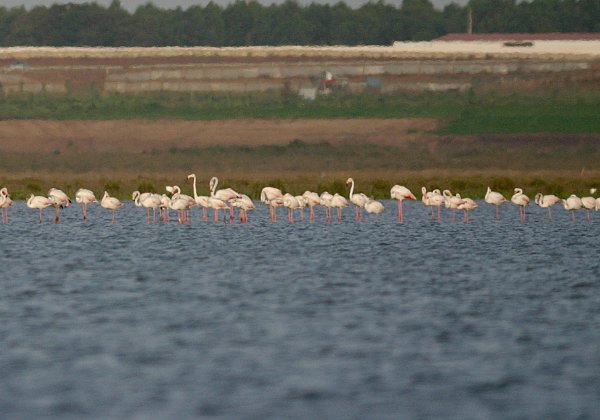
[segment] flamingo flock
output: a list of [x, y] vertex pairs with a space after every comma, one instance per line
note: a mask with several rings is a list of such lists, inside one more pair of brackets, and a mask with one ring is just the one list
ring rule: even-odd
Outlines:
[[[234, 224], [236, 207], [241, 223], [248, 223], [248, 213], [256, 208], [254, 201], [247, 195], [238, 192], [230, 188], [217, 189], [220, 180], [216, 177], [210, 178], [209, 185], [210, 196], [198, 195], [197, 178], [195, 174], [191, 174], [186, 178], [192, 181], [193, 197], [182, 193], [178, 185], [166, 186], [164, 194], [134, 191], [130, 197], [136, 206], [146, 209], [146, 223], [151, 224], [157, 223], [157, 211], [161, 221], [166, 224], [171, 222], [170, 211], [177, 212], [177, 222], [181, 224], [190, 224], [190, 209], [195, 206], [202, 209], [202, 220], [207, 223], [209, 210], [213, 211], [214, 224], [220, 222], [219, 211], [223, 210], [224, 221]], [[308, 209], [310, 223], [315, 220], [315, 207], [324, 207], [326, 224], [332, 222], [332, 210], [335, 210], [337, 223], [341, 223], [343, 209], [353, 204], [357, 224], [364, 221], [363, 212], [377, 216], [385, 211], [384, 204], [363, 193], [355, 192], [355, 182], [353, 178], [347, 178], [346, 185], [349, 189], [347, 198], [337, 193], [305, 191], [301, 196], [284, 193], [278, 188], [267, 186], [261, 190], [260, 201], [269, 208], [269, 222], [277, 222], [277, 207], [287, 208], [287, 223], [294, 223], [296, 211], [300, 214], [300, 220], [304, 220], [304, 210]], [[428, 191], [426, 187], [422, 187], [421, 201], [429, 209], [432, 221], [441, 222], [441, 210], [442, 206], [450, 210], [452, 223], [456, 223], [456, 212], [462, 210], [464, 223], [470, 222], [470, 212], [479, 206], [473, 199], [454, 194], [448, 189], [441, 191], [437, 189]], [[579, 197], [573, 194], [564, 200], [555, 195], [536, 194], [534, 201], [540, 208], [548, 208], [548, 220], [552, 221], [552, 207], [561, 203], [565, 209], [571, 212], [572, 222], [576, 221], [576, 210], [586, 209], [586, 221], [591, 221], [590, 210], [600, 211], [600, 198], [595, 198], [596, 189], [590, 189], [591, 196]], [[32, 193], [26, 201], [27, 207], [38, 210], [39, 223], [43, 222], [43, 209], [50, 207], [54, 207], [54, 223], [61, 223], [61, 210], [70, 206], [72, 202], [66, 193], [56, 188], [51, 188], [46, 196], [37, 196]], [[526, 207], [530, 204], [530, 199], [521, 188], [514, 188], [514, 194], [508, 199], [498, 192], [493, 191], [488, 186], [484, 199], [485, 203], [495, 206], [495, 219], [500, 220], [500, 206], [509, 202], [518, 207], [520, 223], [525, 223], [527, 219]], [[390, 198], [397, 201], [397, 223], [404, 223], [403, 200], [417, 200], [416, 196], [406, 187], [395, 184], [390, 191]], [[99, 202], [92, 191], [81, 188], [75, 194], [75, 201], [82, 206], [83, 223], [88, 222], [88, 205]], [[111, 223], [116, 223], [116, 211], [125, 205], [118, 198], [111, 197], [106, 190], [100, 201], [101, 207], [111, 211]], [[8, 187], [3, 187], [0, 191], [1, 220], [3, 224], [9, 223], [8, 209], [14, 204], [8, 193]]]

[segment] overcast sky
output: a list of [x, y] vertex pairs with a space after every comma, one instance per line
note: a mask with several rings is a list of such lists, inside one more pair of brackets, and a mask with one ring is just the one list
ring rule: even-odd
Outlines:
[[[23, 5], [28, 9], [36, 5], [49, 5], [57, 3], [81, 3], [92, 2], [87, 0], [0, 0], [0, 5], [8, 7], [19, 6]], [[161, 8], [173, 8], [180, 6], [184, 9], [192, 5], [204, 5], [208, 4], [209, 0], [153, 0], [152, 3]], [[121, 0], [122, 7], [132, 11], [140, 5], [148, 3], [148, 0]], [[454, 3], [462, 5], [466, 4], [469, 0], [431, 0], [436, 7], [443, 8], [446, 4]], [[312, 2], [319, 3], [326, 3], [335, 4], [341, 0], [296, 0], [300, 4], [308, 4]], [[367, 0], [344, 0], [345, 3], [353, 7], [359, 6], [369, 1]], [[258, 0], [263, 4], [280, 3], [285, 0]], [[213, 0], [216, 4], [225, 5], [232, 2], [234, 0]], [[109, 5], [112, 0], [96, 0], [96, 3], [103, 5]], [[385, 0], [386, 3], [397, 5], [401, 4], [402, 0]]]

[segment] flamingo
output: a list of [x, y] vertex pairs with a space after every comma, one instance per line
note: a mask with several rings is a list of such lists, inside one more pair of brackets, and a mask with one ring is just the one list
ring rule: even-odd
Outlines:
[[581, 199], [582, 203], [582, 207], [586, 209], [586, 219], [589, 223], [590, 221], [590, 210], [591, 210], [595, 209], [596, 205], [596, 200], [594, 197], [588, 196], [586, 197], [582, 197]]
[[511, 198], [511, 202], [519, 206], [519, 214], [521, 223], [525, 222], [526, 218], [525, 206], [527, 206], [530, 200], [528, 196], [524, 194], [522, 188], [514, 188], [514, 193]]
[[364, 207], [365, 211], [370, 214], [374, 214], [378, 215], [382, 213], [383, 212], [385, 208], [383, 204], [376, 200], [370, 199], [365, 203]]
[[163, 194], [159, 197], [161, 198], [160, 213], [161, 218], [164, 224], [165, 223], [169, 223], [170, 221], [170, 213], [169, 215], [170, 203], [171, 199], [165, 194]]
[[13, 202], [13, 201], [8, 194], [8, 190], [7, 187], [3, 187], [0, 191], [0, 208], [2, 212], [2, 222], [3, 224], [7, 224], [9, 223], [8, 214], [8, 208], [12, 206]]
[[105, 191], [102, 199], [101, 200], [101, 207], [108, 209], [112, 211], [112, 224], [116, 223], [115, 215], [116, 217], [116, 209], [117, 209], [123, 206], [123, 202], [122, 204], [117, 198], [109, 196], [108, 192], [106, 191]]
[[349, 199], [353, 203], [355, 207], [356, 217], [356, 222], [362, 221], [362, 210], [369, 199], [365, 194], [361, 193], [354, 194], [354, 188], [355, 184], [353, 178], [348, 178], [346, 182], [346, 186], [350, 185]]
[[464, 222], [467, 223], [469, 222], [469, 211], [473, 209], [478, 207], [477, 203], [472, 199], [470, 198], [463, 198], [461, 204], [456, 208], [461, 209], [464, 211]]
[[444, 203], [446, 208], [450, 208], [452, 211], [452, 222], [454, 223], [456, 220], [456, 209], [463, 203], [463, 199], [461, 198], [460, 194], [452, 195], [451, 191], [447, 189], [443, 191]]
[[309, 218], [311, 222], [314, 221], [315, 217], [314, 211], [314, 207], [321, 204], [321, 200], [318, 194], [314, 192], [309, 191], [305, 191], [302, 196], [304, 197], [304, 200], [309, 208]]
[[554, 195], [544, 195], [541, 193], [536, 193], [534, 200], [537, 205], [542, 208], [548, 208], [548, 216], [550, 221], [552, 221], [552, 216], [551, 207], [561, 202], [560, 198]]
[[403, 223], [404, 218], [403, 213], [403, 203], [404, 199], [409, 199], [416, 200], [416, 198], [412, 192], [407, 188], [403, 186], [398, 185], [394, 185], [390, 190], [390, 194], [391, 198], [398, 201], [398, 223]]
[[27, 201], [27, 206], [30, 208], [34, 208], [39, 210], [39, 223], [42, 223], [42, 210], [50, 206], [54, 205], [54, 202], [50, 198], [42, 196], [35, 196], [32, 193]]
[[193, 179], [193, 189], [194, 199], [197, 205], [202, 208], [202, 215], [203, 213], [202, 219], [205, 223], [208, 219], [209, 197], [207, 196], [197, 196], [196, 178], [196, 174], [191, 174], [186, 178]]
[[572, 194], [572, 195], [565, 200], [565, 199], [561, 200], [563, 201], [563, 206], [566, 210], [570, 210], [572, 213], [572, 221], [575, 222], [575, 211], [580, 209], [583, 205], [581, 199], [574, 194]]
[[264, 204], [269, 205], [270, 219], [271, 222], [275, 222], [277, 218], [275, 208], [282, 204], [283, 193], [280, 189], [273, 187], [265, 187], [261, 190], [260, 199]]
[[183, 217], [189, 221], [189, 210], [192, 206], [196, 204], [195, 200], [191, 196], [181, 193], [180, 187], [176, 185], [172, 186], [166, 186], [166, 190], [171, 193], [171, 200], [182, 199], [186, 201], [187, 205], [187, 209], [183, 211]]
[[337, 217], [338, 223], [341, 223], [342, 219], [342, 210], [344, 207], [348, 207], [348, 202], [345, 197], [344, 197], [337, 193], [336, 192], [331, 200], [331, 207], [337, 208]]
[[75, 198], [76, 202], [82, 205], [83, 219], [84, 223], [87, 222], [87, 208], [88, 204], [92, 203], [97, 202], [97, 200], [93, 192], [87, 189], [79, 188], [76, 193]]
[[229, 201], [230, 205], [240, 208], [240, 220], [243, 224], [248, 222], [247, 211], [254, 210], [255, 206], [253, 202], [250, 197], [242, 193], [240, 198], [233, 198]]
[[308, 206], [308, 202], [306, 198], [305, 200], [305, 197], [301, 195], [298, 195], [294, 197], [298, 202], [300, 206], [299, 208], [300, 214], [300, 218], [303, 222], [304, 218], [304, 208]]
[[[209, 183], [210, 188], [211, 192], [211, 197], [221, 200], [225, 202], [233, 198], [239, 198], [242, 196], [231, 188], [217, 190], [216, 189], [218, 185], [219, 181], [217, 177], [212, 177]], [[234, 208], [232, 205], [230, 208], [230, 221], [234, 221]]]
[[288, 193], [286, 193], [283, 197], [283, 206], [287, 207], [288, 209], [288, 223], [294, 223], [293, 212], [294, 209], [300, 208], [302, 204], [298, 201], [296, 197]]
[[433, 207], [438, 207], [438, 222], [441, 222], [441, 206], [445, 203], [445, 199], [438, 189], [436, 189], [430, 192], [426, 191], [425, 187], [422, 187], [423, 196], [422, 201], [427, 205], [431, 207], [431, 211], [432, 221], [434, 220], [434, 214]]
[[171, 199], [169, 203], [169, 208], [178, 211], [178, 223], [183, 224], [189, 222], [189, 218], [187, 218], [186, 213], [189, 208], [190, 203], [188, 198], [182, 197], [177, 197]]
[[331, 222], [331, 211], [333, 195], [326, 191], [320, 194], [321, 205], [325, 207], [326, 224]]
[[498, 192], [492, 191], [490, 187], [488, 187], [485, 197], [485, 202], [489, 204], [492, 204], [496, 206], [496, 220], [499, 220], [499, 206], [503, 203], [507, 201], [505, 197], [500, 193]]
[[71, 200], [61, 189], [51, 188], [48, 192], [48, 199], [52, 200], [55, 211], [55, 223], [60, 223], [60, 209], [67, 207], [71, 204]]
[[433, 221], [433, 208], [430, 203], [430, 199], [431, 193], [426, 190], [426, 187], [423, 186], [421, 189], [422, 195], [421, 200], [426, 207], [430, 207], [431, 209], [431, 217]]
[[162, 198], [160, 195], [149, 193], [140, 194], [139, 190], [132, 193], [132, 198], [136, 206], [140, 207], [145, 207], [147, 211], [147, 223], [150, 224], [150, 209], [154, 210], [153, 211], [153, 223], [156, 223], [156, 209], [160, 208], [162, 202]]
[[214, 223], [218, 223], [218, 213], [219, 209], [224, 209], [222, 210], [229, 209], [229, 208], [225, 202], [219, 199], [213, 197], [209, 197], [208, 202], [208, 207], [213, 209], [214, 211]]

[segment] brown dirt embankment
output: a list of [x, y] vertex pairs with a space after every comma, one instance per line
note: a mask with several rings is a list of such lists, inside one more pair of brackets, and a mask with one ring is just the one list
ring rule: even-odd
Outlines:
[[283, 120], [228, 120], [206, 121], [167, 120], [62, 121], [50, 120], [0, 120], [0, 151], [17, 152], [54, 152], [74, 151], [123, 152], [136, 153], [167, 150], [174, 147], [183, 148], [198, 148], [217, 145], [226, 146], [240, 145], [249, 147], [263, 145], [284, 145], [296, 139], [311, 144], [327, 142], [331, 143], [392, 144], [432, 137], [429, 132], [439, 127], [439, 121], [429, 118], [411, 118], [407, 119], [356, 119], [308, 120], [303, 119]]

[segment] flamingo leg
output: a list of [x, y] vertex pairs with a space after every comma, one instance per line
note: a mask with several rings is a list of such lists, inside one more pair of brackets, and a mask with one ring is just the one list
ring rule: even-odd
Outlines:
[[338, 224], [341, 223], [342, 219], [342, 208], [340, 207], [339, 206], [337, 210], [338, 220]]
[[116, 222], [116, 211], [114, 208], [112, 211], [112, 224], [115, 224]]
[[500, 216], [499, 218], [500, 215], [499, 214], [499, 207], [500, 206], [496, 205], [496, 220], [499, 220]]
[[399, 201], [400, 205], [400, 223], [403, 223], [404, 219], [403, 208], [403, 200], [401, 200]]
[[39, 212], [39, 223], [42, 223], [42, 210], [40, 207]]

